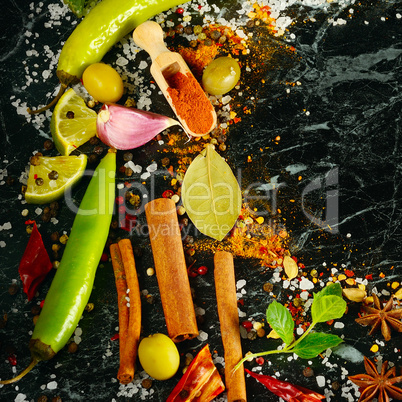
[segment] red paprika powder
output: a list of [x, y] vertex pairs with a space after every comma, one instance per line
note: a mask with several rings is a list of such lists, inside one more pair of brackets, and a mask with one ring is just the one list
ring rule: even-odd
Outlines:
[[193, 133], [200, 134], [209, 132], [213, 123], [213, 116], [211, 112], [211, 104], [197, 81], [191, 73], [185, 74], [178, 72], [167, 79], [169, 87], [167, 90], [171, 98], [176, 111], [177, 115], [186, 122], [188, 127]]

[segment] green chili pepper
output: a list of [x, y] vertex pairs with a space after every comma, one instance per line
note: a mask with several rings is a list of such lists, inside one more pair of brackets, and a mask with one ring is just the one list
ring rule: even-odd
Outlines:
[[160, 13], [190, 0], [101, 0], [76, 27], [63, 46], [58, 62], [57, 75], [61, 84], [60, 90], [56, 97], [46, 106], [34, 111], [27, 109], [31, 113], [39, 113], [52, 107], [62, 95], [67, 87], [79, 81], [86, 67], [101, 60], [110, 48], [140, 24]]
[[29, 344], [32, 360], [29, 366], [17, 376], [9, 380], [0, 381], [0, 385], [16, 382], [31, 370], [39, 361], [52, 359], [59, 350], [63, 348], [72, 335], [82, 315], [91, 293], [95, 275], [108, 235], [113, 211], [115, 194], [115, 182], [116, 154], [115, 150], [110, 150], [97, 167], [85, 193], [74, 221], [64, 253], [49, 290]]

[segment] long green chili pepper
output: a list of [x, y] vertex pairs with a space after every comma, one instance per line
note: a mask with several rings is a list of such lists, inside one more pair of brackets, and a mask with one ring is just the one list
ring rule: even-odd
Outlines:
[[0, 381], [0, 384], [9, 384], [17, 381], [29, 372], [39, 361], [51, 359], [61, 349], [65, 346], [75, 330], [90, 296], [92, 289], [96, 270], [103, 252], [108, 235], [113, 211], [115, 192], [115, 182], [116, 154], [115, 150], [110, 150], [97, 167], [85, 193], [74, 221], [68, 241], [59, 266], [52, 282], [44, 303], [43, 308], [36, 323], [32, 337], [29, 344], [32, 360], [29, 366], [17, 376], [9, 380]]
[[90, 65], [100, 61], [110, 48], [140, 24], [158, 14], [190, 0], [103, 0], [97, 4], [77, 26], [64, 44], [58, 62], [57, 75], [61, 84], [59, 92], [53, 100], [45, 107], [35, 110], [27, 109], [30, 114], [43, 112], [56, 104], [68, 86], [79, 82], [83, 72]]

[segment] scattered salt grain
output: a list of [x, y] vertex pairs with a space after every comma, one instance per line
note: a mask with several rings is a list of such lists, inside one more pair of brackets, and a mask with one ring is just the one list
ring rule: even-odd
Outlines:
[[238, 290], [242, 288], [246, 285], [246, 280], [242, 280], [244, 279], [237, 281], [236, 285], [236, 289]]
[[0, 225], [0, 231], [3, 230], [10, 230], [12, 227], [11, 222], [7, 222], [2, 225]]
[[56, 381], [52, 381], [47, 384], [47, 389], [52, 390], [57, 389], [57, 383]]
[[208, 339], [209, 335], [205, 332], [201, 330], [200, 329], [197, 339], [201, 341], [206, 341]]
[[324, 387], [325, 385], [325, 377], [320, 375], [316, 377], [317, 385], [320, 387]]
[[307, 279], [308, 278], [302, 277], [301, 281], [300, 282], [299, 286], [301, 290], [307, 290], [314, 289], [314, 283]]
[[14, 400], [14, 402], [23, 402], [27, 401], [26, 396], [25, 394], [20, 393], [19, 392]]
[[339, 322], [335, 322], [334, 327], [335, 328], [339, 329], [343, 329], [345, 325], [343, 324], [345, 323]]
[[144, 61], [141, 61], [139, 64], [138, 68], [142, 70], [148, 67], [148, 63]]
[[120, 66], [124, 66], [128, 64], [128, 60], [125, 57], [121, 56], [119, 57], [118, 57], [116, 61], [116, 65]]
[[6, 243], [4, 241], [0, 241], [0, 248], [2, 248], [6, 247]]
[[153, 163], [146, 168], [147, 171], [153, 173], [151, 172], [155, 172], [157, 169], [157, 165], [155, 162]]

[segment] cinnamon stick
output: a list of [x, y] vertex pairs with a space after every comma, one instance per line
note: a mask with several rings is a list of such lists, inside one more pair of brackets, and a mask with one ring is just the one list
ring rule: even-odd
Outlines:
[[222, 341], [224, 349], [225, 371], [225, 383], [227, 391], [228, 402], [244, 402], [247, 400], [244, 370], [243, 365], [233, 372], [235, 365], [242, 359], [242, 352], [237, 303], [236, 289], [234, 267], [233, 257], [231, 253], [224, 251], [217, 251], [214, 256], [214, 273], [217, 303], [218, 313], [220, 325]]
[[156, 274], [169, 337], [176, 343], [188, 339], [192, 339], [198, 335], [198, 331], [193, 303], [187, 271], [175, 204], [170, 198], [160, 198], [152, 201], [145, 205], [145, 210]]
[[132, 246], [130, 239], [124, 239], [115, 244], [111, 244], [110, 249], [118, 296], [119, 318], [119, 341], [120, 363], [117, 377], [121, 384], [128, 384], [134, 379], [134, 369], [140, 337], [141, 327], [141, 304], [139, 284], [135, 264]]

